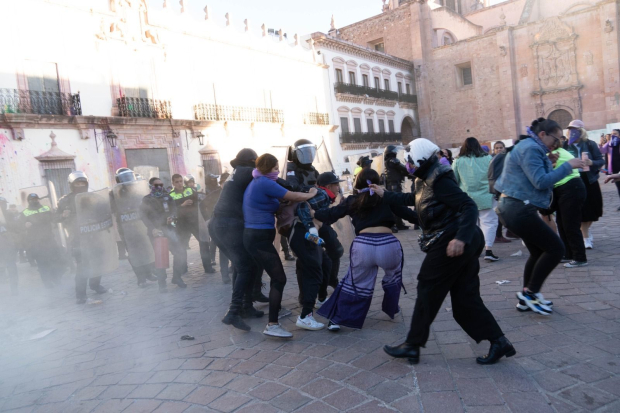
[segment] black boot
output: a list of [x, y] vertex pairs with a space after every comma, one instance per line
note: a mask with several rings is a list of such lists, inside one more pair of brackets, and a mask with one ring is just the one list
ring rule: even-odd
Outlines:
[[296, 260], [295, 257], [292, 256], [289, 252], [285, 252], [285, 256], [284, 256], [286, 261], [294, 261]]
[[171, 281], [172, 284], [176, 284], [179, 288], [186, 288], [187, 286], [183, 281], [181, 277], [179, 276], [173, 276], [172, 280]]
[[158, 278], [155, 276], [151, 274], [149, 274], [145, 276], [146, 280], [151, 281], [151, 282], [158, 281]]
[[262, 311], [258, 310], [253, 307], [251, 302], [249, 306], [244, 306], [242, 310], [241, 311], [240, 316], [243, 318], [260, 318], [264, 316], [266, 314]]
[[514, 356], [516, 353], [516, 351], [511, 343], [505, 336], [501, 336], [498, 340], [491, 341], [491, 345], [488, 354], [482, 357], [478, 357], [476, 360], [478, 364], [487, 365], [493, 364], [499, 361], [503, 356], [510, 357]]
[[252, 329], [244, 322], [239, 314], [239, 310], [231, 305], [231, 308], [227, 312], [225, 316], [221, 321], [227, 325], [231, 325], [236, 328], [246, 331], [250, 331]]
[[231, 279], [228, 274], [221, 274], [223, 283], [225, 284], [229, 284], [231, 283]]
[[260, 276], [256, 278], [256, 279], [253, 286], [252, 295], [253, 296], [252, 301], [255, 302], [265, 303], [269, 302], [269, 298], [265, 296], [262, 292], [262, 288], [263, 284], [262, 281], [261, 276]]
[[389, 355], [396, 358], [408, 358], [411, 364], [416, 364], [419, 362], [420, 350], [419, 346], [409, 344], [405, 342], [398, 346], [384, 346], [384, 351]]

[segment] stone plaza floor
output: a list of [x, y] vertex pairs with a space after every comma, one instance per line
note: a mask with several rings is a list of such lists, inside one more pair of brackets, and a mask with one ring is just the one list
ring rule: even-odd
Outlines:
[[[113, 291], [101, 296], [102, 304], [75, 305], [73, 277], [65, 274], [61, 288], [45, 290], [35, 269], [20, 263], [20, 296], [11, 297], [6, 277], [0, 278], [0, 411], [51, 412], [325, 412], [343, 411], [366, 412], [527, 412], [620, 411], [620, 212], [615, 211], [620, 203], [613, 184], [604, 185], [605, 216], [592, 228], [595, 249], [588, 251], [589, 267], [568, 269], [558, 265], [544, 287], [545, 297], [554, 301], [554, 314], [549, 317], [515, 311], [515, 292], [520, 289], [523, 266], [528, 254], [519, 241], [495, 246], [494, 251], [502, 260], [492, 263], [481, 260], [481, 295], [518, 352], [516, 356], [485, 368], [475, 363], [475, 357], [486, 354], [488, 342], [477, 344], [464, 333], [453, 319], [448, 297], [433, 325], [430, 339], [417, 366], [386, 356], [381, 346], [403, 342], [416, 298], [416, 275], [423, 257], [417, 245], [418, 230], [398, 233], [405, 253], [404, 284], [409, 294], [401, 294], [401, 313], [393, 321], [380, 311], [382, 290], [378, 282], [372, 306], [363, 330], [344, 329], [338, 333], [301, 330], [294, 325], [299, 311], [294, 263], [284, 261], [288, 276], [283, 305], [294, 312], [282, 324], [295, 335], [290, 341], [262, 336], [267, 317], [248, 321], [253, 331], [242, 332], [220, 323], [229, 302], [232, 287], [223, 284], [219, 274], [203, 274], [196, 245], [193, 240], [185, 291], [169, 285], [169, 294], [159, 294], [156, 283], [140, 290], [128, 262], [123, 260], [118, 271], [103, 278], [102, 284]], [[349, 261], [344, 257], [340, 277], [344, 275]], [[185, 334], [196, 337], [192, 342], [179, 340]], [[522, 250], [523, 256], [510, 256]]]

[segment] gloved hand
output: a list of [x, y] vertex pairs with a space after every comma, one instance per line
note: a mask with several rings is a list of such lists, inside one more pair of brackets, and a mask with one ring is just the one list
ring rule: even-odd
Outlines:
[[318, 237], [318, 230], [314, 227], [313, 227], [308, 230], [308, 232], [312, 235]]

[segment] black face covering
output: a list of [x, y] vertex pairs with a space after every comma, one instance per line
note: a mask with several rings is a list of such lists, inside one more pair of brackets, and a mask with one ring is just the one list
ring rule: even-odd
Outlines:
[[419, 167], [414, 171], [413, 175], [419, 178], [423, 178], [432, 165], [439, 161], [437, 155], [433, 154], [430, 158], [426, 159], [418, 160], [420, 167]]
[[85, 186], [74, 186], [73, 188], [73, 192], [78, 193], [83, 193], [88, 191], [88, 185], [83, 185]]
[[41, 204], [39, 200], [37, 199], [31, 199], [33, 200], [28, 200], [28, 205], [30, 209], [39, 209], [41, 206]]

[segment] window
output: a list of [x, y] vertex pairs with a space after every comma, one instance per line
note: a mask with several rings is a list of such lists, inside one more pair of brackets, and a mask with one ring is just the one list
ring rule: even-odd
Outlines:
[[473, 74], [472, 69], [471, 62], [467, 62], [457, 65], [456, 64], [457, 74], [457, 87], [465, 87], [473, 85]]
[[360, 133], [362, 132], [361, 127], [361, 119], [359, 118], [354, 118], [354, 130], [356, 133]]
[[384, 86], [385, 90], [389, 91], [390, 89], [390, 83], [389, 79], [384, 79]]
[[363, 81], [363, 86], [367, 88], [369, 87], [369, 80], [368, 75], [364, 74], [362, 75]]
[[379, 44], [375, 44], [374, 47], [375, 51], [383, 52], [385, 51], [384, 47], [384, 43], [377, 43]]
[[26, 72], [28, 87], [29, 91], [46, 92], [54, 92], [58, 93], [60, 91], [59, 86], [56, 63], [48, 63], [32, 61], [26, 61]]
[[452, 36], [447, 33], [446, 32], [443, 36], [443, 40], [442, 45], [450, 45], [454, 43]]
[[375, 87], [377, 89], [381, 88], [380, 87], [380, 84], [379, 77], [374, 77]]
[[336, 81], [340, 83], [344, 82], [343, 81], [343, 74], [341, 69], [335, 69], [336, 75]]
[[378, 124], [379, 122], [379, 131], [381, 134], [385, 134], [385, 121], [383, 119], [379, 119]]
[[389, 133], [393, 133], [395, 132], [394, 125], [394, 121], [392, 120], [388, 120]]
[[374, 133], [374, 123], [372, 118], [368, 118], [367, 121], [367, 129], [368, 133]]
[[410, 86], [409, 84], [405, 84], [406, 94], [409, 95], [410, 93]]
[[344, 134], [350, 133], [349, 132], [348, 117], [340, 117], [340, 124], [343, 135]]
[[368, 47], [375, 50], [375, 51], [384, 52], [385, 52], [384, 45], [384, 39], [382, 38], [378, 38], [380, 39], [376, 39], [370, 42], [368, 42]]
[[402, 84], [401, 82], [397, 82], [397, 87], [399, 95], [402, 94]]
[[126, 149], [125, 151], [127, 167], [132, 169], [137, 166], [144, 165], [149, 165], [159, 167], [159, 176], [167, 187], [171, 184], [171, 178], [168, 153], [167, 149], [163, 148], [151, 148], [149, 149]]
[[349, 75], [349, 83], [355, 85], [356, 83], [356, 79], [355, 72], [351, 72], [350, 70]]

